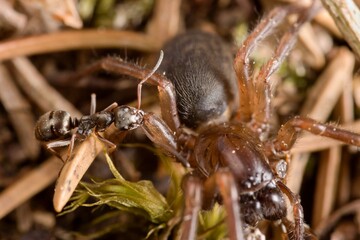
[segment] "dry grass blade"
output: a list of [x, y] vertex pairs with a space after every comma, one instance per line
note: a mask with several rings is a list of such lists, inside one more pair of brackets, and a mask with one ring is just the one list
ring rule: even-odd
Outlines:
[[339, 175], [342, 150], [340, 147], [332, 147], [323, 153], [320, 160], [319, 165], [319, 170], [317, 176], [316, 188], [314, 198], [314, 208], [312, 220], [312, 225], [317, 226], [321, 220], [327, 218], [333, 209], [335, 202], [335, 195], [338, 184], [338, 177]]
[[336, 23], [339, 29], [342, 33], [344, 37], [350, 45], [359, 59], [360, 55], [360, 11], [356, 4], [351, 0], [322, 0], [323, 5], [328, 11], [332, 16]]
[[11, 6], [9, 1], [5, 0], [0, 0], [0, 4], [2, 9], [0, 12], [0, 19], [2, 27], [9, 25], [15, 28], [19, 31], [24, 28], [25, 24], [26, 24], [27, 18], [25, 15], [18, 12]]
[[28, 59], [23, 57], [19, 57], [12, 60], [11, 61], [14, 66], [16, 73], [17, 79], [24, 92], [45, 112], [55, 109], [62, 109], [69, 112], [72, 115], [76, 116], [80, 116], [81, 114], [74, 106], [51, 86], [49, 85], [47, 81], [38, 71], [34, 66]]
[[166, 0], [158, 0], [155, 7], [154, 12], [154, 16], [148, 26], [147, 33], [148, 31], [149, 36], [155, 39], [155, 37], [157, 41], [162, 47], [165, 42], [178, 33], [181, 24], [180, 19], [180, 10], [181, 0], [174, 0], [170, 1]]
[[29, 199], [55, 181], [56, 177], [57, 177], [62, 164], [56, 157], [51, 157], [35, 169], [30, 172], [18, 180], [3, 191], [1, 192], [0, 197], [0, 219]]
[[40, 150], [39, 146], [36, 142], [32, 141], [30, 136], [34, 135], [33, 134], [33, 127], [35, 123], [34, 117], [33, 117], [30, 104], [22, 95], [14, 83], [14, 82], [10, 75], [4, 66], [0, 64], [0, 99], [8, 114], [14, 127], [20, 142], [27, 155], [32, 159], [38, 156]]
[[314, 20], [319, 24], [330, 31], [333, 34], [337, 37], [342, 39], [342, 35], [335, 23], [335, 22], [333, 19], [325, 9], [323, 9], [315, 16]]
[[[354, 67], [355, 61], [354, 55], [350, 51], [345, 48], [340, 48], [332, 61], [319, 78], [313, 87], [302, 109], [301, 114], [308, 116], [320, 121], [326, 121], [331, 112], [334, 108], [347, 83], [352, 80], [352, 72]], [[288, 176], [303, 176], [308, 156], [302, 155], [294, 155], [290, 167]], [[296, 178], [290, 177], [288, 180], [288, 185], [293, 191], [298, 192], [300, 188], [302, 180], [301, 178]], [[328, 142], [334, 141], [322, 138], [316, 144], [312, 143], [314, 148], [321, 148], [321, 145], [326, 141]], [[298, 144], [292, 149], [292, 154], [299, 150], [296, 146], [302, 146]], [[337, 67], [341, 65], [341, 68]]]
[[[6, 188], [0, 195], [1, 210], [0, 214], [0, 218], [4, 216], [24, 202], [45, 188], [55, 180], [58, 175], [61, 165], [61, 161], [55, 157], [51, 157], [38, 167], [34, 169], [24, 176]], [[31, 63], [25, 58], [18, 58], [13, 60], [17, 79], [24, 91], [43, 111], [47, 111], [58, 108], [65, 109], [69, 112], [74, 115], [80, 116], [81, 114], [78, 110], [53, 88], [47, 82]], [[30, 144], [35, 141], [29, 141], [29, 136], [33, 136], [33, 123], [27, 136], [27, 140]], [[16, 99], [12, 98], [11, 102], [16, 103]], [[17, 91], [9, 91], [9, 93], [13, 94]], [[16, 199], [17, 200], [9, 201], [9, 199]], [[5, 91], [6, 87], [1, 89]], [[0, 79], [5, 81], [3, 77]], [[45, 175], [42, 178], [41, 175]]]
[[159, 43], [153, 38], [151, 38], [147, 35], [140, 33], [123, 31], [107, 30], [83, 30], [81, 31], [66, 31], [28, 37], [23, 39], [11, 40], [7, 42], [0, 43], [0, 60], [5, 60], [20, 56], [38, 54], [77, 49], [100, 48], [126, 48], [135, 49], [147, 52], [154, 51], [160, 48]]
[[356, 200], [354, 201], [349, 203], [333, 212], [327, 219], [325, 219], [316, 227], [315, 232], [319, 237], [323, 237], [339, 220], [342, 217], [349, 214], [358, 212], [360, 208], [360, 200]]
[[72, 157], [66, 161], [61, 171], [56, 184], [54, 196], [53, 201], [54, 207], [57, 212], [60, 212], [68, 201], [82, 177], [85, 173], [95, 158], [105, 147], [103, 143], [93, 134], [82, 142], [78, 148], [74, 149]]
[[317, 80], [315, 85], [312, 89], [301, 111], [301, 115], [306, 115], [315, 119], [319, 121], [326, 121], [342, 93], [344, 88], [348, 83], [352, 81], [352, 74], [354, 67], [355, 62], [355, 58], [353, 54], [346, 48], [339, 48], [336, 54], [331, 62], [322, 74]]
[[325, 58], [324, 54], [323, 49], [319, 46], [320, 44], [314, 32], [314, 30], [310, 24], [305, 24], [307, 25], [304, 25], [299, 33], [299, 40], [307, 51], [307, 54], [304, 54], [304, 59], [307, 60], [308, 64], [312, 67], [316, 69], [320, 69], [324, 67], [325, 63]]

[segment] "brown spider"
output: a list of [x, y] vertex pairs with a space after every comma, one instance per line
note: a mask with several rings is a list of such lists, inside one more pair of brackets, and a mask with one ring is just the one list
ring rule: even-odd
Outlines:
[[[131, 121], [131, 128], [121, 127], [123, 131], [141, 127], [152, 142], [173, 156], [185, 166], [189, 168], [189, 173], [183, 178], [183, 186], [185, 203], [183, 219], [180, 228], [180, 239], [195, 239], [198, 219], [199, 209], [209, 209], [217, 200], [223, 204], [227, 212], [226, 222], [228, 226], [230, 239], [244, 239], [244, 225], [256, 226], [260, 220], [265, 219], [272, 221], [281, 220], [286, 226], [293, 225], [293, 239], [304, 239], [304, 230], [303, 211], [298, 194], [293, 193], [282, 181], [286, 174], [288, 155], [300, 131], [304, 130], [319, 135], [336, 139], [355, 146], [360, 146], [360, 135], [353, 133], [303, 117], [294, 117], [282, 126], [275, 137], [269, 137], [269, 120], [271, 113], [271, 94], [269, 80], [273, 72], [277, 70], [295, 43], [297, 34], [303, 23], [308, 21], [317, 9], [313, 6], [307, 10], [291, 7], [278, 7], [271, 11], [259, 24], [247, 38], [239, 49], [234, 64], [235, 74], [232, 69], [231, 58], [222, 42], [214, 35], [194, 31], [177, 37], [165, 46], [165, 58], [161, 70], [166, 76], [155, 72], [146, 82], [158, 87], [162, 115], [162, 119], [136, 108], [123, 106], [107, 111], [110, 115], [121, 109], [128, 109], [126, 114], [117, 116], [111, 120], [117, 126], [121, 125], [136, 116], [137, 122]], [[258, 75], [252, 75], [249, 57], [256, 45], [271, 33], [291, 13], [299, 13], [298, 19], [283, 36], [272, 58], [262, 66]], [[130, 75], [139, 79], [149, 76], [150, 70], [142, 69], [135, 65], [112, 58], [107, 58], [89, 67], [76, 77], [87, 75], [100, 69], [112, 72]], [[287, 209], [285, 196], [290, 200], [295, 223], [290, 224], [286, 218]]]

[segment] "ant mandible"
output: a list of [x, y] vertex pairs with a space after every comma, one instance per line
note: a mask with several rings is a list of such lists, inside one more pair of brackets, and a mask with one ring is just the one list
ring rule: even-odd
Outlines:
[[[132, 115], [125, 118], [141, 115], [141, 120], [134, 127], [141, 127], [152, 142], [172, 155], [186, 167], [190, 167], [189, 172], [183, 179], [184, 205], [184, 217], [180, 227], [180, 239], [195, 239], [196, 234], [199, 210], [209, 208], [220, 199], [227, 212], [226, 222], [228, 226], [230, 239], [244, 239], [244, 225], [256, 226], [260, 220], [265, 219], [272, 221], [279, 220], [285, 223], [287, 210], [285, 196], [290, 200], [294, 219], [293, 238], [299, 240], [304, 239], [304, 228], [303, 211], [298, 194], [293, 193], [282, 181], [286, 174], [287, 157], [300, 131], [304, 130], [319, 135], [339, 140], [351, 145], [360, 146], [360, 135], [304, 117], [295, 117], [283, 124], [275, 137], [269, 137], [269, 119], [272, 111], [269, 78], [279, 67], [296, 41], [298, 31], [305, 22], [309, 21], [316, 10], [315, 6], [305, 9], [290, 6], [275, 8], [260, 22], [239, 48], [234, 62], [235, 74], [231, 68], [231, 58], [221, 40], [214, 35], [196, 31], [178, 36], [167, 44], [164, 49], [165, 55], [164, 63], [161, 69], [165, 74], [153, 73], [146, 82], [158, 87], [162, 116], [162, 120], [151, 113], [147, 113], [137, 108], [127, 107]], [[252, 75], [249, 57], [258, 43], [268, 36], [291, 13], [299, 13], [297, 20], [283, 36], [272, 58], [262, 66], [257, 76]], [[110, 72], [126, 74], [142, 80], [150, 71], [114, 58], [107, 58], [89, 67], [77, 76], [87, 75], [102, 69]], [[95, 120], [95, 130], [103, 130]], [[110, 110], [104, 112], [116, 112], [117, 107]], [[69, 127], [58, 127], [66, 132]]]

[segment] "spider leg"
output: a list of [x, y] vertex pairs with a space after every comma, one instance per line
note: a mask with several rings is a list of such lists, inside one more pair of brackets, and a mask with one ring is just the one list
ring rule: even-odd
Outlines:
[[237, 189], [234, 178], [231, 172], [227, 170], [223, 170], [221, 169], [215, 173], [215, 178], [216, 184], [222, 197], [223, 201], [227, 214], [226, 220], [229, 231], [229, 239], [236, 240], [240, 239], [244, 239], [243, 226], [240, 217], [239, 195]]
[[184, 177], [182, 186], [184, 195], [185, 204], [183, 214], [182, 222], [179, 229], [179, 239], [183, 240], [196, 239], [197, 228], [198, 222], [198, 214], [201, 209], [202, 199], [202, 181], [197, 177], [188, 174]]
[[250, 34], [242, 44], [237, 53], [234, 63], [234, 68], [237, 75], [240, 97], [240, 107], [236, 117], [243, 122], [248, 122], [251, 120], [252, 110], [250, 102], [255, 96], [255, 89], [253, 83], [251, 83], [251, 74], [249, 73], [252, 68], [250, 61], [250, 55], [258, 44], [265, 38], [273, 32], [275, 27], [281, 23], [289, 13], [291, 9], [289, 8], [275, 8], [264, 18]]
[[[239, 197], [234, 177], [230, 171], [223, 169], [219, 169], [215, 174], [211, 176], [203, 183], [198, 177], [191, 175], [185, 176], [183, 183], [184, 197], [185, 201], [184, 218], [180, 228], [181, 236], [181, 240], [190, 239], [195, 239], [198, 219], [198, 212], [201, 208], [203, 200], [209, 199], [214, 199], [217, 189], [222, 197], [227, 214], [226, 221], [229, 232], [229, 239], [233, 240], [244, 239], [244, 235], [240, 215]], [[208, 207], [213, 204], [204, 202], [204, 207]], [[203, 199], [203, 189], [202, 184], [204, 184], [204, 199]]]
[[79, 72], [70, 77], [73, 79], [78, 79], [96, 72], [102, 71], [106, 71], [111, 73], [131, 76], [140, 80], [146, 79], [146, 83], [157, 87], [159, 92], [160, 104], [163, 118], [171, 130], [175, 131], [179, 128], [180, 124], [176, 105], [175, 92], [173, 85], [166, 77], [161, 74], [157, 73], [151, 74], [152, 70], [142, 68], [132, 63], [126, 62], [121, 59], [112, 57], [108, 57], [100, 60], [89, 66], [85, 68]]
[[177, 142], [174, 133], [164, 121], [156, 116], [155, 114], [151, 113], [144, 113], [144, 120], [142, 126], [142, 128], [149, 139], [154, 143], [159, 146], [166, 151], [175, 156], [178, 161], [185, 167], [190, 167], [189, 162], [182, 156], [181, 156], [177, 150]]
[[254, 81], [255, 89], [261, 94], [256, 94], [256, 96], [252, 96], [253, 106], [252, 125], [259, 132], [264, 133], [266, 137], [269, 132], [269, 121], [271, 113], [271, 99], [270, 76], [276, 71], [277, 71], [284, 60], [297, 41], [297, 36], [299, 31], [303, 24], [309, 21], [317, 11], [318, 7], [314, 5], [307, 9], [303, 10], [297, 21], [293, 23], [289, 31], [285, 33], [281, 39], [279, 44], [274, 54], [260, 69], [259, 73]]
[[293, 208], [294, 221], [295, 225], [294, 233], [294, 239], [297, 240], [303, 240], [304, 238], [304, 227], [303, 210], [302, 206], [300, 202], [300, 199], [298, 195], [293, 193], [283, 182], [279, 181], [276, 182], [276, 183], [278, 187], [282, 190], [283, 193], [285, 193], [289, 200]]
[[325, 124], [320, 123], [310, 118], [302, 117], [297, 116], [291, 119], [282, 126], [279, 131], [276, 138], [272, 141], [271, 146], [268, 146], [274, 154], [280, 154], [290, 150], [297, 139], [298, 135], [301, 130], [307, 131], [313, 134], [322, 136], [330, 138], [344, 142], [348, 144], [360, 147], [360, 135], [331, 125]]

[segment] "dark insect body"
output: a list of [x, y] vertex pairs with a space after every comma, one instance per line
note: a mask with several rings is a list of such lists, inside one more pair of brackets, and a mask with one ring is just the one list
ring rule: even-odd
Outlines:
[[[86, 115], [79, 118], [71, 117], [69, 113], [63, 110], [49, 111], [40, 117], [35, 126], [35, 135], [36, 139], [44, 143], [46, 147], [60, 158], [62, 157], [52, 148], [62, 147], [70, 145], [69, 147], [67, 159], [70, 158], [74, 145], [75, 139], [80, 139], [82, 140], [94, 132], [97, 136], [111, 147], [115, 147], [112, 143], [101, 137], [98, 133], [105, 131], [113, 122], [119, 130], [127, 131], [136, 128], [140, 125], [143, 118], [143, 112], [139, 110], [134, 113], [132, 111], [128, 106], [118, 106], [114, 103], [102, 111], [95, 113], [96, 105], [95, 95], [93, 93], [91, 101], [91, 106], [90, 115]], [[72, 135], [71, 131], [77, 127], [76, 133]]]
[[[317, 8], [313, 6], [307, 9], [291, 7], [278, 7], [271, 11], [257, 26], [239, 48], [232, 68], [231, 58], [226, 47], [219, 38], [210, 34], [195, 31], [176, 37], [165, 46], [164, 64], [161, 68], [161, 73], [153, 73], [146, 82], [158, 87], [162, 118], [135, 108], [129, 108], [128, 114], [119, 120], [114, 120], [115, 124], [141, 115], [141, 120], [131, 128], [141, 127], [150, 140], [174, 157], [186, 167], [191, 167], [183, 180], [184, 204], [183, 219], [179, 229], [180, 239], [196, 239], [198, 212], [202, 209], [210, 209], [216, 201], [223, 204], [227, 214], [226, 220], [230, 239], [244, 239], [247, 234], [246, 230], [249, 226], [255, 228], [261, 220], [266, 219], [271, 221], [280, 220], [287, 228], [287, 234], [298, 240], [315, 237], [304, 229], [303, 212], [298, 195], [293, 193], [282, 181], [286, 174], [288, 154], [297, 138], [299, 132], [304, 130], [319, 135], [339, 140], [351, 145], [360, 146], [360, 135], [304, 117], [294, 117], [283, 125], [275, 136], [270, 136], [269, 119], [272, 111], [271, 104], [270, 77], [279, 67], [296, 41], [298, 31], [304, 23], [310, 20]], [[253, 74], [249, 59], [250, 55], [259, 42], [274, 32], [275, 28], [291, 13], [298, 13], [298, 19], [282, 37], [272, 57], [261, 68], [257, 75]], [[85, 69], [79, 76], [87, 75], [99, 70], [129, 75], [142, 80], [152, 71], [112, 58], [106, 58]], [[293, 224], [286, 218], [287, 212], [286, 198], [290, 201], [293, 218]], [[73, 128], [68, 116], [64, 127], [60, 124], [59, 130]], [[104, 112], [117, 112], [116, 108]], [[45, 123], [44, 129], [50, 127]], [[98, 123], [95, 119], [95, 130]]]

